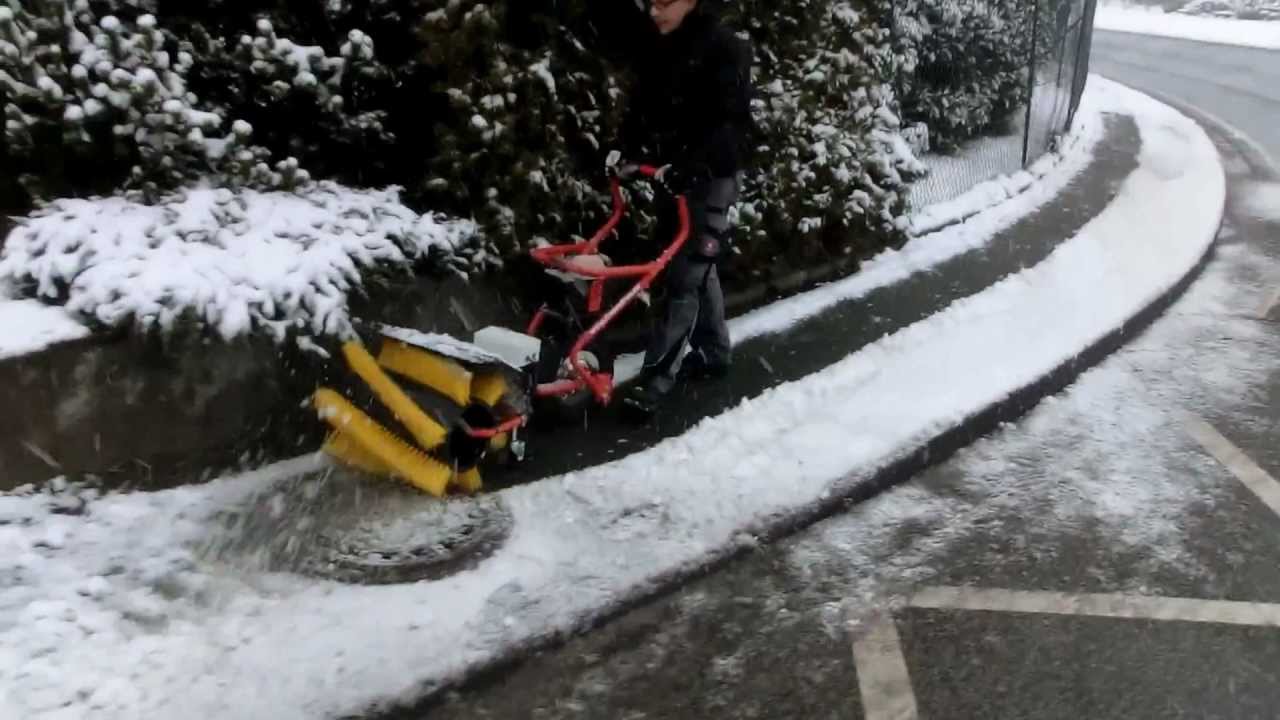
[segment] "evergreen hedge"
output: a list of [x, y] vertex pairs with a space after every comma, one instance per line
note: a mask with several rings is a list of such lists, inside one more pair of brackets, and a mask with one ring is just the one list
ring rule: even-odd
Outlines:
[[[496, 256], [510, 258], [539, 240], [559, 241], [591, 231], [608, 209], [601, 161], [616, 137], [629, 73], [649, 22], [635, 0], [212, 0], [202, 3], [126, 0], [0, 0], [0, 98], [6, 121], [0, 159], [20, 182], [0, 186], [0, 204], [13, 214], [51, 197], [129, 190], [148, 198], [199, 179], [230, 187], [293, 188], [324, 178], [358, 186], [400, 185], [410, 207], [475, 219]], [[1028, 11], [1025, 3], [978, 0], [741, 0], [722, 4], [727, 23], [748, 35], [755, 50], [756, 151], [738, 212], [737, 250], [728, 273], [730, 285], [753, 281], [780, 268], [809, 265], [848, 255], [865, 256], [904, 240], [905, 189], [924, 169], [903, 140], [903, 125], [924, 122], [934, 146], [946, 148], [998, 125], [1023, 101]]]

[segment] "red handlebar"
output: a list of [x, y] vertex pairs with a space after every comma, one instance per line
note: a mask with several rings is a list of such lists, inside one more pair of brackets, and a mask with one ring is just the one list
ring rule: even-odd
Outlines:
[[[655, 264], [615, 267], [593, 268], [577, 267], [565, 259], [576, 256], [597, 255], [600, 244], [616, 229], [628, 207], [622, 194], [620, 176], [614, 175], [610, 179], [613, 210], [610, 218], [589, 240], [577, 244], [550, 245], [532, 249], [530, 254], [536, 261], [545, 266], [595, 279], [642, 276]], [[686, 198], [678, 193], [675, 197], [677, 203], [679, 222], [675, 239], [669, 248], [679, 249], [688, 237], [690, 223]], [[635, 170], [643, 176], [652, 180], [657, 174], [660, 168], [651, 165], [638, 165]], [[657, 262], [662, 262], [659, 271], [669, 262], [668, 253], [664, 252]]]
[[654, 166], [641, 164], [636, 167], [638, 173], [647, 178], [651, 179], [656, 177], [660, 168]]
[[[607, 372], [594, 372], [582, 364], [579, 355], [626, 307], [648, 288], [684, 245], [690, 233], [690, 216], [686, 198], [681, 194], [675, 194], [679, 222], [675, 237], [658, 258], [647, 264], [615, 267], [579, 267], [569, 261], [570, 257], [597, 255], [599, 246], [620, 222], [627, 209], [621, 190], [621, 178], [616, 174], [610, 177], [613, 211], [610, 218], [589, 240], [581, 243], [545, 246], [531, 250], [531, 256], [542, 265], [591, 279], [592, 287], [589, 297], [589, 312], [596, 312], [602, 295], [602, 284], [609, 278], [638, 277], [636, 284], [577, 340], [571, 349], [568, 358], [576, 377], [539, 385], [535, 394], [545, 397], [566, 396], [587, 387], [602, 405], [608, 403], [612, 393], [612, 375]], [[659, 167], [639, 164], [634, 170], [648, 180], [657, 177]], [[535, 332], [538, 324], [536, 318], [530, 329]]]

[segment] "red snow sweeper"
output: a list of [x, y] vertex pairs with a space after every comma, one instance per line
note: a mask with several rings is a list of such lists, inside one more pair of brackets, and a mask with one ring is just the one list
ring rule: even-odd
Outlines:
[[[689, 209], [684, 195], [671, 193], [679, 217], [675, 234], [656, 259], [640, 264], [616, 266], [599, 249], [628, 212], [622, 181], [640, 176], [666, 192], [659, 169], [648, 165], [620, 165], [614, 153], [607, 162], [613, 205], [612, 215], [590, 239], [578, 243], [545, 245], [529, 251], [532, 259], [547, 273], [577, 289], [580, 310], [567, 313], [543, 303], [522, 331], [490, 326], [477, 331], [469, 340], [379, 324], [376, 350], [355, 339], [341, 346], [351, 380], [343, 392], [325, 386], [314, 393], [313, 406], [331, 429], [323, 449], [339, 461], [366, 472], [400, 479], [438, 497], [453, 489], [472, 494], [481, 488], [479, 465], [489, 455], [501, 453], [520, 458], [525, 454], [522, 432], [535, 408], [551, 403], [611, 403], [616, 389], [638, 376], [636, 356], [621, 356], [611, 369], [602, 369], [593, 347], [628, 307], [647, 296], [647, 291], [684, 245], [690, 233]], [[616, 300], [606, 303], [606, 283], [632, 283]]]

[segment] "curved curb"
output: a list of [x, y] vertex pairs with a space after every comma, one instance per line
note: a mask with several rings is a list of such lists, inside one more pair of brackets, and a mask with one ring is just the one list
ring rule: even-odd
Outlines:
[[1280, 180], [1280, 164], [1257, 142], [1237, 128], [1211, 113], [1161, 92], [1143, 90], [1142, 92], [1188, 116], [1197, 123], [1214, 133], [1223, 136], [1242, 155], [1253, 174], [1266, 181]]
[[[1025, 415], [1042, 400], [1067, 388], [1083, 373], [1096, 366], [1130, 340], [1141, 334], [1193, 284], [1213, 257], [1216, 237], [1177, 281], [1135, 313], [1129, 319], [1080, 350], [1075, 356], [974, 413], [870, 474], [854, 474], [834, 483], [826, 497], [814, 503], [743, 527], [736, 542], [709, 552], [704, 563], [656, 574], [649, 582], [594, 610], [577, 625], [567, 630], [555, 630], [505, 646], [502, 656], [474, 666], [460, 678], [436, 680], [423, 685], [411, 709], [390, 712], [376, 717], [395, 718], [419, 717], [423, 710], [436, 704], [444, 691], [499, 682], [502, 674], [539, 650], [604, 624], [669, 592], [676, 586], [709, 575], [762, 542], [774, 541], [795, 533], [908, 480], [920, 472], [941, 463], [982, 436]], [[1222, 228], [1224, 207], [1219, 209], [1218, 228]], [[1221, 129], [1214, 123], [1211, 132]]]

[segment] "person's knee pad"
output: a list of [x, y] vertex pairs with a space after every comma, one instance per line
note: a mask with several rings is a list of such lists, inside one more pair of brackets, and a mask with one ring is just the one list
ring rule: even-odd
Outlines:
[[701, 221], [694, 237], [693, 255], [706, 259], [715, 259], [719, 257], [728, 241], [731, 228], [728, 211], [736, 199], [737, 185], [734, 179], [718, 178], [710, 183], [705, 201], [705, 210], [702, 214]]
[[713, 260], [719, 257], [721, 253], [723, 244], [720, 238], [714, 234], [709, 232], [703, 232], [696, 237], [693, 252], [699, 259], [708, 260]]

